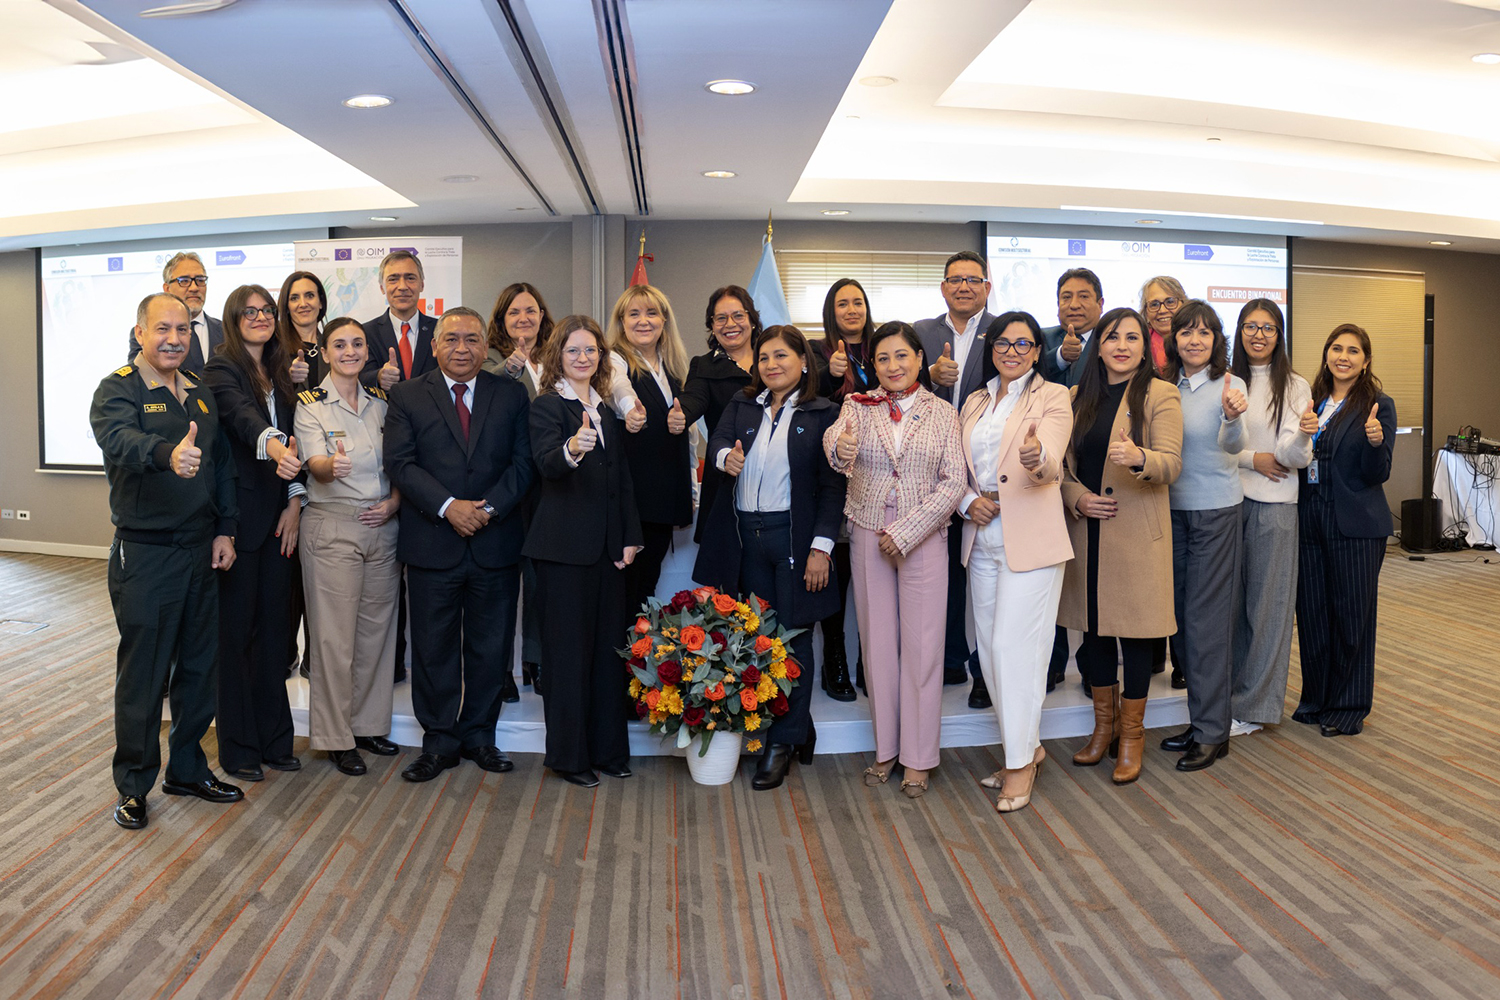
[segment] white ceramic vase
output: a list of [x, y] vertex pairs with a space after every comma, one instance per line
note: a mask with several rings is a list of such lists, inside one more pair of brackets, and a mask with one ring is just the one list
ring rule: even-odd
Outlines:
[[744, 734], [736, 732], [715, 732], [709, 742], [707, 750], [700, 756], [702, 735], [695, 736], [687, 743], [685, 755], [690, 773], [695, 783], [703, 785], [724, 785], [732, 781], [738, 769]]

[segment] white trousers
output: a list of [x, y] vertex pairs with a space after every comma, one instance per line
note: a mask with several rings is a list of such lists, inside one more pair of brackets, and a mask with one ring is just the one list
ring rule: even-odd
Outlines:
[[1017, 573], [1007, 565], [999, 518], [977, 531], [968, 564], [968, 582], [981, 669], [992, 698], [1002, 741], [1006, 769], [1019, 769], [1030, 764], [1039, 745], [1040, 716], [1046, 692], [1046, 680], [1064, 574], [1065, 563]]

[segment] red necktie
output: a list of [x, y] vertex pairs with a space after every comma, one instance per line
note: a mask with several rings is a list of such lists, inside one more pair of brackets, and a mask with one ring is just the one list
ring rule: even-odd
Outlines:
[[462, 383], [456, 383], [452, 386], [455, 397], [455, 403], [461, 428], [466, 442], [469, 438], [470, 426], [470, 410], [463, 400], [468, 386]]
[[[405, 379], [410, 379], [412, 375], [413, 354], [410, 339], [410, 322], [403, 322], [401, 326], [401, 337], [399, 345], [399, 350]], [[467, 430], [467, 422], [464, 426]]]

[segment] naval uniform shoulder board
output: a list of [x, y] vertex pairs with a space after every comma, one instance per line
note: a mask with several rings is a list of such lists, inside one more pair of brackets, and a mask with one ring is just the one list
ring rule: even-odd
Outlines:
[[118, 377], [124, 377], [130, 375], [134, 370], [133, 365], [128, 365], [116, 370], [113, 374]]
[[327, 396], [327, 389], [320, 387], [303, 391], [298, 393], [298, 397], [301, 402], [308, 404], [324, 400]]
[[179, 373], [189, 380], [193, 381], [201, 384], [202, 380], [199, 374], [183, 369], [179, 369]]
[[364, 386], [366, 392], [376, 398], [387, 400], [388, 398], [385, 390], [377, 386]]

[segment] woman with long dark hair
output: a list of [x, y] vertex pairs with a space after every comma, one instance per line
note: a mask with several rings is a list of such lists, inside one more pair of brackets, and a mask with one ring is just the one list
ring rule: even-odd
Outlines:
[[237, 469], [240, 514], [235, 563], [220, 578], [220, 643], [216, 729], [221, 763], [227, 773], [246, 781], [263, 780], [262, 765], [287, 772], [301, 768], [292, 752], [293, 726], [285, 684], [291, 613], [291, 578], [306, 487], [294, 434], [296, 397], [285, 347], [276, 335], [276, 310], [269, 292], [259, 285], [244, 285], [229, 294], [223, 313], [224, 342], [205, 368], [204, 381], [213, 390]]
[[1351, 323], [1335, 327], [1325, 342], [1320, 368], [1312, 385], [1312, 403], [1319, 420], [1310, 464], [1301, 473], [1298, 505], [1300, 534], [1297, 612], [1303, 690], [1293, 720], [1318, 725], [1323, 736], [1358, 735], [1372, 707], [1378, 579], [1393, 521], [1382, 486], [1390, 476], [1397, 410], [1372, 370], [1373, 349], [1367, 331]]
[[[1096, 766], [1107, 753], [1118, 754], [1112, 780], [1122, 784], [1138, 779], [1143, 760], [1144, 716], [1155, 650], [1161, 638], [1176, 631], [1173, 603], [1172, 538], [1168, 489], [1181, 472], [1182, 418], [1180, 395], [1175, 386], [1156, 378], [1150, 361], [1146, 319], [1133, 309], [1119, 308], [1103, 314], [1085, 348], [1083, 373], [1073, 392], [1073, 424], [1062, 491], [1075, 558], [1067, 566], [1058, 624], [1085, 633], [1076, 660], [1091, 689], [1095, 725], [1089, 742], [1072, 757], [1075, 766]], [[1123, 687], [1118, 664], [1123, 660]]]
[[488, 323], [487, 332], [488, 354], [481, 367], [493, 373], [507, 375], [522, 382], [533, 400], [538, 393], [537, 381], [540, 377], [539, 357], [549, 338], [554, 324], [549, 310], [539, 291], [528, 282], [517, 282], [504, 287], [497, 299]]
[[320, 332], [327, 313], [327, 294], [321, 279], [309, 271], [294, 271], [283, 281], [277, 300], [277, 337], [290, 360], [290, 372], [294, 388], [300, 391], [319, 386], [328, 373], [329, 367], [320, 350]]
[[1241, 508], [1242, 567], [1241, 592], [1233, 638], [1230, 736], [1244, 735], [1282, 720], [1294, 618], [1298, 554], [1298, 473], [1312, 458], [1312, 436], [1317, 430], [1317, 415], [1311, 404], [1311, 388], [1293, 369], [1284, 339], [1284, 317], [1277, 303], [1263, 298], [1248, 301], [1239, 313], [1230, 370], [1248, 384], [1248, 408], [1244, 416], [1244, 443], [1237, 460], [1244, 498]]
[[[688, 427], [702, 417], [709, 432], [716, 427], [729, 401], [752, 382], [751, 370], [754, 365], [754, 342], [762, 330], [760, 316], [748, 291], [737, 285], [725, 285], [710, 294], [705, 312], [708, 351], [692, 359], [679, 401]], [[704, 469], [699, 500], [699, 516], [693, 539], [701, 543], [705, 520], [701, 512], [711, 510], [725, 475], [710, 465]]]

